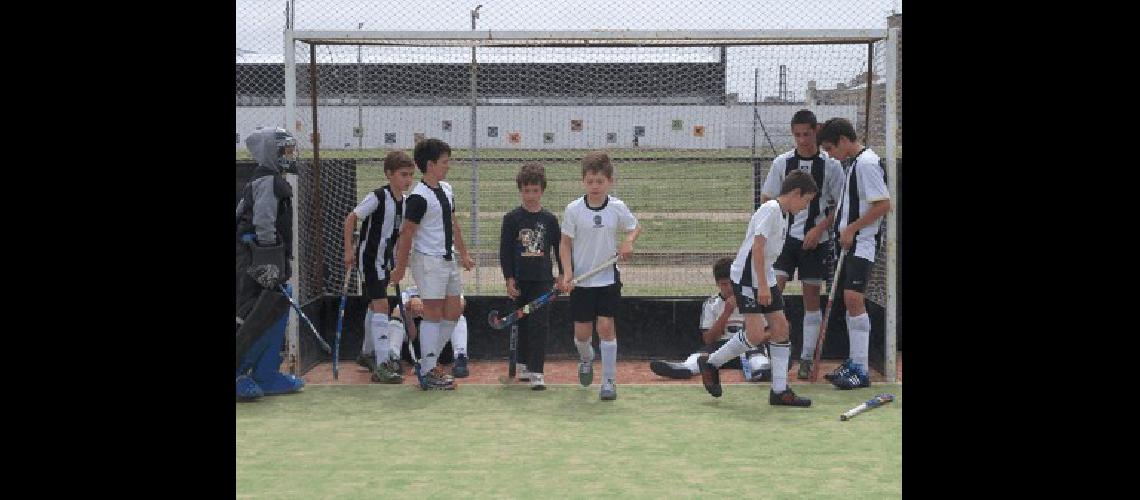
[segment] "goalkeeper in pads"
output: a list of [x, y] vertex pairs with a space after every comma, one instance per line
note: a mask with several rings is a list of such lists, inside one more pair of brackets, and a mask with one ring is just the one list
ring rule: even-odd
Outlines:
[[239, 400], [248, 401], [267, 395], [298, 392], [305, 383], [295, 376], [280, 373], [281, 353], [288, 318], [289, 302], [285, 294], [292, 292], [286, 282], [290, 276], [291, 245], [293, 236], [292, 205], [292, 189], [284, 177], [284, 170], [294, 167], [296, 139], [282, 128], [259, 128], [246, 138], [246, 146], [258, 164], [247, 184], [243, 187], [236, 211], [236, 262], [237, 312], [236, 393]]
[[[688, 379], [700, 373], [697, 361], [702, 353], [709, 354], [714, 352], [745, 328], [744, 316], [736, 306], [736, 300], [730, 278], [731, 257], [725, 257], [716, 261], [713, 267], [713, 272], [718, 291], [707, 299], [702, 308], [699, 327], [701, 340], [705, 345], [697, 352], [692, 353], [684, 362], [675, 362], [656, 360], [650, 362], [649, 367], [656, 375], [676, 379]], [[770, 380], [771, 375], [770, 360], [760, 347], [745, 353], [750, 369], [746, 371], [745, 381], [758, 382]], [[728, 361], [723, 367], [734, 369], [744, 369], [740, 357]]]
[[[415, 163], [404, 151], [388, 152], [383, 162], [383, 172], [389, 183], [368, 193], [356, 208], [345, 217], [343, 230], [345, 267], [358, 266], [364, 278], [364, 291], [370, 301], [365, 321], [364, 352], [374, 353], [374, 356], [365, 356], [364, 361], [372, 373], [372, 382], [392, 384], [402, 383], [403, 379], [390, 357], [391, 337], [403, 335], [402, 325], [389, 326], [388, 274], [394, 262], [394, 249], [403, 215], [405, 193], [413, 182]], [[354, 250], [352, 241], [358, 219], [362, 219], [360, 239]]]
[[[789, 324], [783, 311], [784, 301], [776, 282], [773, 264], [780, 254], [787, 234], [789, 216], [805, 209], [820, 191], [812, 177], [803, 171], [795, 170], [786, 176], [777, 197], [762, 204], [751, 218], [746, 235], [730, 268], [730, 276], [737, 304], [745, 319], [745, 330], [735, 335], [713, 354], [701, 354], [698, 361], [704, 387], [713, 397], [720, 397], [722, 393], [718, 369], [728, 361], [770, 340], [772, 383], [769, 398], [769, 404], [805, 407], [811, 406], [811, 399], [799, 397], [787, 386], [788, 367], [791, 345], [789, 341]], [[770, 334], [763, 329], [765, 319], [770, 328]]]

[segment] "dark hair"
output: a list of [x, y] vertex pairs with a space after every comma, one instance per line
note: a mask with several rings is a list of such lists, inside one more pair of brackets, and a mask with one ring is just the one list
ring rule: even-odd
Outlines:
[[450, 155], [451, 149], [447, 143], [439, 139], [431, 138], [417, 143], [414, 149], [414, 154], [415, 162], [421, 173], [426, 173], [427, 163], [430, 161], [438, 161], [441, 155], [446, 154]]
[[605, 152], [599, 151], [589, 153], [582, 158], [582, 174], [583, 178], [587, 173], [600, 173], [604, 175], [609, 179], [612, 179], [613, 173], [613, 167], [609, 156]]
[[383, 170], [386, 172], [393, 172], [399, 169], [407, 167], [415, 167], [414, 161], [403, 150], [392, 150], [385, 156], [383, 164]]
[[819, 192], [818, 186], [813, 178], [808, 174], [801, 170], [794, 170], [785, 177], [781, 187], [780, 195], [784, 195], [798, 188], [802, 196]]
[[728, 257], [724, 257], [717, 260], [713, 267], [714, 280], [718, 281], [730, 278], [730, 268], [734, 258]]
[[817, 119], [814, 113], [807, 109], [801, 109], [794, 114], [791, 121], [791, 125], [793, 126], [797, 124], [808, 124], [813, 130], [817, 125]]
[[540, 164], [535, 162], [531, 162], [523, 165], [516, 177], [516, 182], [520, 192], [524, 185], [539, 185], [544, 192], [547, 184], [544, 167]]
[[853, 142], [857, 140], [857, 136], [854, 128], [849, 120], [842, 118], [833, 118], [826, 121], [817, 136], [817, 144], [822, 145], [825, 141], [834, 144], [838, 144], [840, 137], [846, 137]]

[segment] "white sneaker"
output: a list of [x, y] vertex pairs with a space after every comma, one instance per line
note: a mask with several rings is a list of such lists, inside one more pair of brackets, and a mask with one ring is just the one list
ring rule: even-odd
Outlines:
[[520, 381], [530, 381], [533, 374], [528, 371], [525, 364], [518, 363], [516, 364], [517, 374], [517, 379]]
[[545, 390], [544, 375], [541, 373], [530, 373], [531, 390]]

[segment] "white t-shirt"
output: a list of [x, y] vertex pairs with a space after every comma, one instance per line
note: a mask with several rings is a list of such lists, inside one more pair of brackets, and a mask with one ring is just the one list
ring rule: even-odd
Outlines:
[[[619, 228], [626, 231], [633, 231], [639, 223], [624, 202], [609, 194], [600, 207], [588, 207], [585, 195], [567, 204], [561, 224], [561, 233], [573, 238], [572, 249], [572, 262], [574, 275], [582, 275], [608, 260], [617, 252], [618, 245], [617, 234]], [[611, 267], [577, 284], [582, 287], [596, 287], [607, 286], [618, 282], [618, 270], [616, 263]]]
[[[725, 299], [721, 297], [718, 292], [709, 297], [704, 304], [700, 321], [700, 330], [709, 330], [723, 312], [725, 307]], [[737, 307], [726, 321], [724, 334], [722, 335], [721, 340], [728, 340], [737, 332], [745, 328], [745, 321], [743, 315]]]
[[766, 202], [757, 209], [751, 218], [746, 236], [730, 269], [730, 276], [733, 282], [743, 286], [759, 287], [757, 270], [752, 269], [752, 250], [755, 237], [759, 235], [766, 237], [763, 260], [765, 269], [759, 271], [765, 273], [767, 284], [769, 288], [776, 284], [776, 277], [772, 266], [780, 254], [785, 240], [788, 218], [781, 208], [778, 201], [774, 199]]
[[[815, 209], [815, 214], [813, 227], [822, 224], [826, 218], [825, 208], [837, 202], [842, 195], [844, 171], [840, 162], [828, 156], [826, 152], [820, 151], [818, 156], [823, 160], [823, 185], [818, 186], [820, 191], [808, 208], [789, 218], [790, 229], [789, 236], [801, 241], [805, 238], [806, 224], [811, 212]], [[789, 172], [788, 165], [789, 161], [795, 164], [794, 167], [811, 175], [815, 157], [809, 158], [800, 157], [794, 149], [775, 158], [762, 187], [761, 193], [773, 199], [779, 196], [783, 182]], [[821, 234], [819, 242], [827, 241], [830, 237], [828, 231], [824, 230]]]
[[[841, 205], [839, 216], [839, 230], [846, 228], [849, 222], [856, 220], [870, 209], [871, 203], [879, 200], [890, 199], [889, 191], [884, 180], [884, 174], [880, 164], [880, 158], [867, 147], [856, 156], [853, 166], [849, 168], [847, 174], [847, 198]], [[883, 218], [879, 217], [856, 233], [854, 248], [854, 254], [874, 263], [877, 247], [876, 236]]]
[[[439, 198], [434, 190], [421, 180], [414, 187], [405, 202], [405, 218], [416, 222], [412, 207], [419, 202], [411, 199], [415, 197], [419, 197], [426, 201], [426, 210], [418, 222], [420, 226], [415, 232], [413, 239], [413, 250], [422, 254], [440, 257], [447, 255], [447, 248], [445, 247], [446, 235], [451, 229], [445, 228], [442, 205]], [[453, 217], [455, 208], [455, 200], [452, 188], [448, 182], [440, 181], [439, 186], [446, 197]]]

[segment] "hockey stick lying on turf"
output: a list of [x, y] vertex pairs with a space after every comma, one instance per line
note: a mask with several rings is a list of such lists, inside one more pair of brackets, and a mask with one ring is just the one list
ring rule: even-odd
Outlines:
[[310, 331], [317, 340], [322, 348], [327, 353], [332, 353], [332, 349], [317, 331], [311, 321], [305, 314], [299, 305], [287, 293], [284, 285], [280, 285], [279, 289], [283, 295], [287, 298], [292, 307], [297, 313], [300, 318], [306, 323]]
[[881, 393], [863, 403], [840, 415], [840, 421], [846, 421], [861, 413], [871, 409], [876, 408], [893, 401], [895, 397], [893, 394], [885, 393]]
[[339, 305], [338, 314], [338, 318], [335, 337], [332, 368], [333, 370], [334, 380], [338, 380], [338, 364], [340, 340], [342, 335], [344, 315], [347, 303], [348, 289], [349, 281], [351, 277], [351, 268], [346, 268], [342, 289], [342, 293]]
[[[556, 286], [554, 289], [542, 295], [520, 308], [499, 318], [497, 310], [491, 310], [488, 316], [488, 322], [493, 329], [501, 330], [516, 323], [519, 320], [545, 305], [562, 293]], [[576, 286], [579, 282], [596, 274], [602, 271], [617, 261], [618, 255], [616, 254], [597, 267], [577, 277], [570, 282], [571, 286]]]

